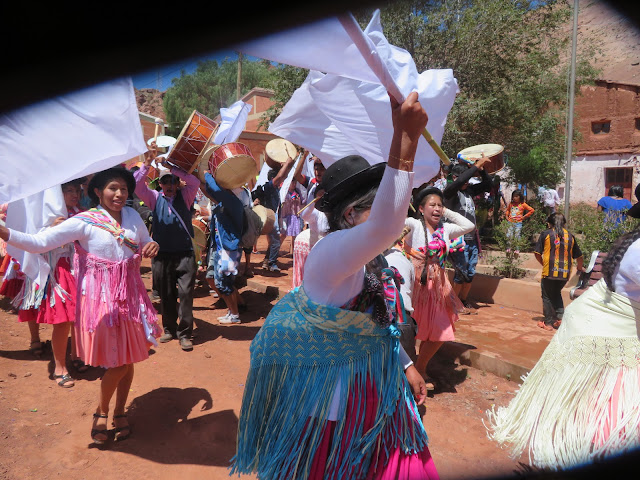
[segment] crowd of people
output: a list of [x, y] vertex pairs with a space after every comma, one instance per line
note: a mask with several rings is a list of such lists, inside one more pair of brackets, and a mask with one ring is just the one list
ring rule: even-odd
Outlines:
[[[478, 197], [487, 198], [509, 224], [509, 238], [520, 236], [523, 222], [535, 212], [520, 189], [506, 203], [498, 176], [484, 170], [489, 158], [443, 166], [430, 183], [413, 188], [413, 166], [417, 145], [429, 117], [413, 92], [402, 104], [390, 97], [394, 134], [387, 162], [371, 165], [358, 154], [345, 157], [325, 167], [321, 159], [306, 150], [270, 171], [263, 185], [225, 189], [208, 170], [200, 178], [169, 164], [152, 143], [141, 165], [128, 169], [121, 165], [60, 185], [68, 216], [54, 219], [39, 233], [28, 234], [0, 225], [3, 282], [0, 293], [13, 299], [19, 321], [28, 323], [33, 354], [43, 354], [38, 324], [53, 324], [51, 344], [55, 364], [54, 379], [61, 387], [72, 388], [75, 380], [67, 368], [67, 345], [71, 336], [70, 362], [79, 372], [94, 367], [104, 368], [90, 435], [95, 444], [106, 443], [111, 399], [116, 395], [112, 418], [117, 442], [131, 436], [126, 410], [135, 364], [148, 358], [150, 347], [176, 339], [183, 351], [193, 350], [193, 296], [199, 272], [203, 272], [211, 294], [223, 301], [228, 311], [217, 319], [220, 324], [241, 324], [241, 312], [247, 308], [236, 285], [237, 275], [254, 276], [251, 259], [257, 244], [247, 236], [248, 212], [259, 203], [275, 214], [262, 269], [278, 273], [282, 243], [290, 236], [293, 267], [291, 290], [275, 304], [252, 343], [251, 362], [239, 419], [237, 453], [231, 464], [232, 474], [257, 472], [260, 478], [375, 478], [438, 479], [418, 407], [436, 386], [427, 373], [429, 363], [443, 343], [454, 340], [458, 316], [473, 314], [477, 307], [470, 295], [481, 248], [476, 203]], [[623, 238], [608, 257], [603, 283], [565, 309], [561, 293], [573, 270], [584, 271], [582, 253], [562, 214], [555, 211], [557, 195], [549, 194], [547, 229], [540, 233], [534, 252], [543, 269], [541, 284], [544, 318], [538, 327], [560, 331], [541, 360], [546, 371], [533, 374], [507, 409], [489, 413], [493, 437], [504, 443], [518, 437], [520, 452], [531, 438], [536, 452], [554, 451], [553, 458], [540, 461], [565, 463], [626, 447], [639, 438], [637, 409], [640, 348], [634, 321], [640, 310], [640, 229]], [[574, 441], [576, 435], [591, 446], [575, 457], [558, 458], [555, 439], [537, 434], [531, 421], [515, 422], [542, 405], [547, 424], [570, 415], [553, 408], [553, 396], [538, 387], [549, 378], [547, 365], [560, 363], [587, 333], [579, 314], [598, 320], [596, 310], [604, 315], [592, 360], [614, 344], [621, 350], [620, 364], [583, 368], [581, 381], [567, 379], [585, 365], [573, 361], [574, 370], [565, 373], [564, 395], [582, 398], [571, 405], [577, 415], [596, 394], [603, 418], [584, 434], [586, 420], [574, 427], [566, 442]], [[52, 268], [43, 290], [34, 285], [5, 250], [5, 243], [27, 252], [44, 255]], [[153, 291], [150, 297], [140, 274], [142, 257], [151, 258]], [[194, 219], [204, 222], [210, 238], [203, 249], [195, 243]], [[156, 182], [151, 182], [150, 169], [153, 163], [162, 167]], [[615, 191], [599, 205], [614, 209]], [[305, 161], [313, 165], [313, 178], [301, 173]], [[588, 386], [587, 379], [597, 377], [607, 384]], [[292, 179], [282, 198], [280, 190], [288, 176]], [[625, 213], [637, 218], [637, 205]], [[151, 299], [158, 298], [158, 313]], [[446, 267], [454, 269], [451, 281]]]

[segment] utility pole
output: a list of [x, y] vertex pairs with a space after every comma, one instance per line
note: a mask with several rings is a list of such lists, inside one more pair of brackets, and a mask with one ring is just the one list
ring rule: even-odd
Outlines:
[[577, 37], [578, 17], [578, 0], [574, 0], [572, 45], [571, 60], [571, 68], [569, 90], [569, 97], [566, 151], [565, 199], [564, 213], [567, 223], [569, 223], [570, 217], [570, 208], [571, 168], [573, 149], [573, 130], [574, 110], [576, 63]]
[[237, 85], [237, 100], [239, 100], [241, 96], [242, 76], [242, 52], [238, 52], [238, 64]]

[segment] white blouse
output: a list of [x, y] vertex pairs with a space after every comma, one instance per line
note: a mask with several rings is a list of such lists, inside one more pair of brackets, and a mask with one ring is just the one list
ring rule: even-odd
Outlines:
[[[452, 240], [472, 231], [476, 227], [473, 223], [462, 215], [450, 209], [445, 208], [443, 214], [441, 222], [443, 227], [444, 239], [447, 245], [447, 251]], [[415, 218], [409, 217], [405, 219], [405, 225], [411, 229], [410, 234], [405, 237], [405, 242], [406, 246], [417, 250], [419, 248], [426, 246], [427, 243], [432, 240], [432, 234], [427, 231], [427, 237], [425, 237], [425, 229], [422, 222]]]
[[316, 209], [315, 203], [304, 209], [300, 215], [303, 220], [309, 224], [309, 244], [310, 248], [316, 244], [318, 240], [326, 235], [329, 229], [328, 220], [325, 214]]
[[410, 198], [413, 173], [394, 169], [387, 166], [367, 220], [355, 227], [330, 233], [318, 241], [310, 252], [305, 264], [303, 284], [306, 293], [311, 300], [317, 303], [339, 307], [346, 303], [362, 291], [364, 283], [365, 265], [391, 246], [401, 234]]
[[[76, 217], [72, 217], [58, 225], [47, 229], [37, 234], [28, 234], [10, 229], [10, 235], [8, 243], [31, 253], [44, 253], [60, 246], [76, 241], [88, 252], [98, 257], [114, 261], [120, 261], [133, 256], [134, 252], [124, 245], [120, 245], [112, 234], [100, 228], [94, 227]], [[137, 211], [129, 207], [123, 207], [122, 212], [122, 222], [121, 226], [125, 231], [125, 236], [139, 243], [141, 248], [146, 244], [152, 241], [147, 228]], [[103, 207], [98, 207], [104, 214], [113, 219]]]

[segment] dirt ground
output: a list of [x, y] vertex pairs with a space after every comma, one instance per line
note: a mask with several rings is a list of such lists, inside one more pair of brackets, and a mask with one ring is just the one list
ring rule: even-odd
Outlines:
[[[259, 294], [254, 283], [279, 284], [281, 295], [289, 283], [292, 261], [290, 256], [281, 257], [282, 274], [263, 272], [260, 266], [262, 255], [253, 254], [254, 275], [250, 284], [239, 291], [249, 307], [239, 325], [217, 325], [217, 317], [226, 313], [222, 302], [210, 296], [208, 286], [197, 286], [194, 304], [195, 324], [193, 352], [182, 352], [176, 340], [153, 348], [149, 360], [137, 364], [127, 412], [134, 432], [128, 440], [99, 447], [90, 443], [91, 416], [96, 407], [102, 370], [94, 368], [85, 373], [71, 372], [77, 382], [73, 388], [63, 389], [50, 379], [53, 363], [50, 351], [38, 360], [28, 351], [29, 337], [27, 326], [19, 323], [5, 300], [0, 313], [0, 418], [0, 479], [33, 479], [104, 480], [127, 478], [148, 479], [227, 479], [229, 461], [234, 454], [239, 410], [249, 364], [249, 345], [277, 298], [271, 289]], [[437, 387], [427, 400], [423, 417], [435, 463], [442, 479], [465, 479], [512, 475], [520, 465], [487, 437], [483, 422], [484, 412], [494, 404], [503, 406], [511, 399], [518, 384], [437, 356], [429, 373], [437, 380]], [[142, 270], [145, 285], [151, 288], [150, 263], [145, 261]], [[40, 333], [43, 341], [51, 339], [51, 327], [43, 326]], [[289, 251], [288, 240], [282, 246], [282, 256]]]

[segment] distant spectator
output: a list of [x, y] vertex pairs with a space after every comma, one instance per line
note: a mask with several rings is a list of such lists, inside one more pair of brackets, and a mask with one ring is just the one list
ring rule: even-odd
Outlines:
[[607, 196], [603, 197], [599, 199], [597, 209], [605, 214], [605, 224], [610, 223], [616, 226], [626, 219], [626, 213], [632, 206], [631, 202], [623, 197], [624, 193], [623, 187], [619, 185], [614, 185], [609, 188]]
[[542, 266], [541, 281], [541, 286], [544, 320], [538, 322], [538, 327], [551, 331], [560, 326], [564, 310], [564, 305], [562, 295], [562, 289], [570, 278], [573, 260], [576, 260], [578, 272], [583, 271], [583, 260], [582, 253], [573, 235], [565, 229], [566, 220], [563, 214], [555, 213], [549, 216], [547, 220], [547, 230], [543, 231], [539, 237], [534, 251], [536, 259]]
[[[507, 233], [507, 237], [508, 241], [519, 239], [524, 219], [529, 218], [535, 211], [532, 207], [525, 203], [522, 191], [518, 190], [514, 190], [512, 193], [511, 201], [507, 207], [505, 217], [510, 224]], [[519, 254], [517, 248], [514, 253]], [[508, 248], [506, 252], [510, 252], [510, 248]]]
[[547, 188], [546, 186], [542, 186], [539, 190], [539, 194], [540, 200], [543, 205], [544, 210], [547, 215], [554, 213], [556, 213], [556, 209], [560, 203], [560, 199], [557, 191], [553, 188]]

